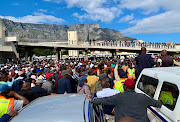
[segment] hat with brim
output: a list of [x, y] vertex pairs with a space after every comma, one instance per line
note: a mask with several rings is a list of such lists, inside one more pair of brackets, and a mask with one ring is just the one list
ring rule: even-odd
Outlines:
[[69, 74], [67, 70], [63, 70], [61, 74], [63, 76]]
[[35, 83], [43, 83], [43, 79], [37, 79]]
[[0, 84], [0, 93], [2, 93], [11, 88], [11, 87], [6, 84]]
[[99, 75], [99, 80], [101, 81], [108, 76], [107, 75], [106, 73], [105, 73], [103, 73]]

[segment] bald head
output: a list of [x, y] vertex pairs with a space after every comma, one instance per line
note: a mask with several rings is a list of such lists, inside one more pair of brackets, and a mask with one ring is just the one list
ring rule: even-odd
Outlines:
[[135, 122], [135, 120], [133, 118], [129, 117], [124, 117], [119, 120], [117, 121], [120, 122]]
[[161, 53], [162, 57], [164, 55], [167, 55], [167, 50], [162, 50]]
[[144, 47], [141, 48], [141, 53], [146, 53], [146, 48]]
[[103, 88], [109, 88], [109, 85], [110, 87], [108, 80], [107, 82], [105, 77], [101, 82], [102, 89]]
[[25, 90], [30, 90], [31, 88], [31, 83], [29, 82], [24, 82], [22, 86], [22, 89]]

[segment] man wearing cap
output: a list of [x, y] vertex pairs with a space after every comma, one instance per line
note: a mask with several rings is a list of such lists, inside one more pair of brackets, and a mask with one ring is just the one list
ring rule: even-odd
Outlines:
[[85, 83], [87, 83], [87, 78], [86, 80], [87, 76], [81, 76], [79, 80], [80, 82], [78, 85], [77, 89], [77, 93], [86, 94], [90, 95], [91, 93], [89, 86]]
[[104, 79], [106, 79], [107, 75], [106, 73], [103, 73], [99, 75], [99, 79], [95, 86], [95, 93], [97, 93], [97, 92], [102, 90], [103, 89], [101, 85], [101, 81]]
[[[1, 117], [5, 114], [7, 114], [15, 110], [19, 110], [24, 106], [22, 105], [26, 105], [30, 102], [27, 99], [13, 91], [9, 92], [10, 91], [10, 87], [6, 84], [0, 84], [0, 117]], [[14, 97], [13, 98], [7, 99], [6, 96], [10, 97]], [[13, 99], [15, 98], [18, 100]]]
[[42, 89], [43, 79], [37, 79], [35, 83], [36, 83], [36, 87], [35, 85], [32, 89], [31, 88], [32, 92], [39, 94], [39, 96], [46, 96], [51, 94], [48, 94], [47, 89], [46, 91], [43, 87]]
[[54, 89], [54, 85], [52, 81], [53, 77], [53, 74], [48, 73], [47, 75], [46, 73], [45, 79], [46, 77], [46, 81], [43, 83], [42, 88], [43, 88], [49, 92], [47, 93], [52, 93]]
[[126, 79], [124, 83], [124, 91], [126, 92], [119, 94], [117, 94], [113, 96], [105, 98], [101, 98], [93, 99], [93, 100], [89, 97], [87, 95], [87, 97], [92, 103], [97, 104], [110, 105], [114, 105], [115, 107], [115, 120], [116, 122], [121, 118], [126, 116], [131, 117], [136, 121], [139, 122], [148, 122], [147, 112], [147, 108], [148, 106], [161, 107], [162, 105], [163, 104], [159, 101], [155, 100], [154, 99], [147, 96], [143, 94], [139, 93], [137, 93], [134, 91], [135, 83], [133, 80], [129, 79]]
[[57, 94], [64, 94], [65, 92], [70, 93], [72, 93], [71, 82], [68, 78], [69, 76], [69, 74], [67, 70], [63, 70], [62, 73], [62, 75], [63, 77], [57, 81]]

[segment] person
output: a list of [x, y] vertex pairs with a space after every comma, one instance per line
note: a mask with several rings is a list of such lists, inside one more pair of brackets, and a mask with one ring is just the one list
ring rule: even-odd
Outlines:
[[79, 80], [80, 82], [77, 87], [77, 93], [86, 94], [91, 95], [90, 87], [86, 84], [87, 82], [87, 78], [86, 80], [87, 76], [81, 76]]
[[35, 93], [31, 91], [31, 83], [29, 82], [24, 82], [22, 86], [21, 92], [20, 90], [18, 93], [19, 94], [23, 96], [30, 102], [39, 97], [39, 94]]
[[129, 64], [129, 68], [127, 69], [127, 73], [128, 79], [133, 79], [134, 81], [135, 77], [135, 68], [132, 67], [132, 64]]
[[99, 75], [99, 79], [95, 86], [95, 93], [97, 93], [97, 92], [102, 90], [103, 89], [101, 85], [101, 81], [107, 77], [107, 74], [105, 73], [103, 73]]
[[141, 54], [137, 56], [135, 60], [136, 60], [137, 67], [136, 71], [136, 75], [139, 76], [139, 75], [144, 68], [152, 68], [153, 67], [155, 63], [152, 58], [151, 56], [146, 54], [146, 49], [147, 48], [143, 47], [141, 49]]
[[72, 93], [71, 82], [68, 78], [69, 76], [69, 74], [67, 70], [63, 70], [62, 72], [62, 76], [64, 76], [58, 80], [57, 83], [57, 94], [64, 94], [65, 92], [70, 93]]
[[[26, 98], [20, 95], [13, 91], [10, 91], [10, 87], [6, 84], [0, 84], [0, 117], [1, 117], [5, 114], [9, 114], [11, 112], [15, 110], [19, 110], [23, 108], [22, 107], [28, 104], [29, 102]], [[15, 98], [18, 100], [13, 99]], [[9, 97], [9, 99], [6, 98]]]
[[40, 97], [50, 95], [47, 90], [46, 91], [43, 87], [42, 89], [43, 79], [37, 79], [35, 83], [36, 83], [36, 86], [32, 87], [31, 91], [32, 89], [32, 92], [39, 94]]
[[128, 63], [126, 61], [123, 66], [120, 68], [123, 69], [124, 72], [126, 72], [128, 68]]
[[113, 88], [114, 89], [118, 90], [121, 94], [122, 93], [124, 92], [124, 88], [123, 87], [124, 83], [123, 83], [126, 79], [126, 73], [124, 72], [120, 72], [119, 76], [122, 77], [118, 80], [120, 81], [115, 81]]
[[162, 50], [161, 53], [162, 67], [168, 67], [173, 65], [173, 58], [167, 54], [167, 50]]
[[114, 89], [111, 89], [110, 86], [109, 82], [107, 81], [106, 77], [101, 81], [101, 85], [103, 89], [102, 90], [97, 92], [96, 94], [98, 98], [102, 98], [112, 96], [116, 94], [120, 93], [120, 92]]
[[68, 69], [69, 75], [68, 79], [72, 82], [71, 83], [72, 93], [77, 93], [77, 89], [78, 81], [74, 79], [73, 80], [72, 74], [73, 76], [73, 73], [71, 69]]
[[46, 81], [43, 83], [42, 88], [43, 88], [49, 92], [47, 93], [52, 93], [54, 89], [54, 85], [52, 81], [53, 77], [53, 74], [48, 73], [47, 75], [46, 73], [45, 79], [46, 77]]
[[113, 79], [114, 81], [114, 77], [112, 76], [111, 75], [111, 69], [109, 68], [107, 68], [106, 71], [107, 76], [106, 79], [109, 83], [110, 84], [110, 88], [113, 88], [114, 84]]
[[95, 77], [95, 73], [93, 69], [91, 69], [90, 72], [90, 74], [87, 78], [87, 85], [89, 85], [92, 93], [94, 94], [95, 92], [95, 86], [98, 81], [98, 79], [96, 75]]
[[17, 111], [13, 111], [8, 114], [4, 114], [0, 119], [0, 122], [8, 122], [8, 120], [12, 117], [16, 116], [18, 113]]
[[117, 121], [119, 122], [135, 122], [135, 120], [133, 118], [129, 117], [125, 116], [127, 117], [122, 117], [122, 118]]
[[135, 83], [132, 79], [126, 79], [124, 83], [124, 93], [117, 94], [113, 96], [104, 98], [96, 98], [92, 100], [92, 98], [88, 96], [86, 97], [92, 102], [90, 103], [97, 104], [110, 105], [114, 105], [115, 107], [115, 121], [118, 122], [119, 119], [126, 116], [131, 117], [136, 121], [139, 122], [148, 122], [147, 112], [147, 108], [148, 106], [161, 107], [162, 105], [163, 104], [159, 101], [155, 100], [154, 99], [147, 96], [143, 94], [139, 93], [137, 93], [134, 91]]

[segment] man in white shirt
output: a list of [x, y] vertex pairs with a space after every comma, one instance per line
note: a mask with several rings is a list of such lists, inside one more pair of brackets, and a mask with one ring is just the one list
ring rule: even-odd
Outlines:
[[[120, 92], [114, 89], [109, 88], [110, 86], [109, 82], [105, 80], [107, 79], [105, 78], [101, 81], [101, 85], [103, 89], [102, 90], [97, 92], [96, 94], [98, 98], [102, 98], [112, 96], [117, 94], [120, 93]], [[115, 114], [114, 113], [114, 111], [113, 106], [104, 106], [103, 108], [105, 115], [105, 119], [106, 117], [107, 122], [114, 122], [115, 121], [115, 117], [111, 115]]]
[[103, 79], [101, 82], [101, 85], [103, 89], [102, 90], [97, 92], [97, 97], [100, 98], [112, 96], [116, 94], [121, 93], [117, 90], [109, 88], [110, 84], [108, 83], [109, 82], [105, 80], [107, 79]]

